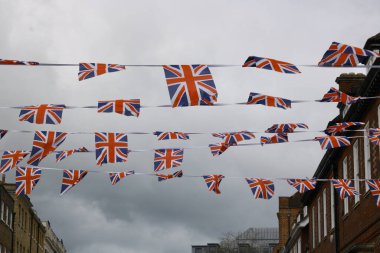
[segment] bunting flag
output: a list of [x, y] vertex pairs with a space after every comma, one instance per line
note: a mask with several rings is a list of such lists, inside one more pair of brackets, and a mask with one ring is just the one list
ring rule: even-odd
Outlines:
[[342, 103], [346, 105], [350, 105], [357, 102], [360, 98], [361, 97], [356, 97], [350, 96], [344, 93], [333, 87], [331, 87], [329, 91], [325, 94], [321, 100], [321, 102], [335, 102]]
[[172, 107], [179, 107], [203, 105], [212, 105], [217, 102], [217, 91], [209, 68], [205, 65], [163, 65], [164, 70], [172, 105]]
[[229, 145], [225, 143], [220, 143], [218, 144], [210, 144], [209, 147], [212, 155], [214, 156], [218, 156], [225, 152], [229, 147], [231, 145]]
[[112, 113], [112, 112], [120, 114], [127, 116], [133, 116], [138, 117], [140, 113], [140, 99], [121, 100], [120, 98], [120, 100], [116, 100], [98, 101], [98, 113]]
[[96, 132], [95, 137], [96, 155], [97, 165], [101, 165], [107, 163], [111, 163], [126, 162], [128, 154], [128, 141], [127, 134], [123, 133], [114, 133]]
[[222, 193], [220, 192], [219, 187], [221, 182], [224, 177], [223, 175], [204, 175], [203, 177], [206, 183], [209, 190], [209, 191], [213, 191], [217, 194], [218, 194]]
[[343, 122], [341, 123], [337, 123], [326, 128], [326, 129], [324, 132], [328, 135], [335, 135], [338, 133], [344, 132], [347, 128], [354, 126], [362, 126], [366, 124], [362, 122]]
[[136, 173], [132, 170], [133, 171], [121, 172], [116, 172], [108, 173], [111, 181], [111, 184], [114, 185], [120, 181], [122, 179], [130, 175], [132, 175]]
[[303, 193], [304, 193], [311, 190], [315, 189], [317, 182], [316, 180], [312, 180], [294, 179], [288, 179], [287, 181], [289, 184], [290, 185], [297, 189], [298, 192]]
[[158, 140], [171, 140], [176, 139], [185, 140], [189, 140], [189, 135], [185, 133], [181, 132], [163, 132], [157, 131], [153, 133], [153, 134], [157, 136]]
[[37, 184], [41, 176], [41, 169], [32, 167], [16, 167], [16, 180], [15, 178], [16, 184], [16, 194], [17, 196], [25, 194], [27, 195], [31, 193], [33, 189]]
[[39, 63], [38, 62], [30, 61], [26, 61], [12, 60], [0, 59], [0, 65], [31, 65], [29, 66], [35, 65], [39, 65]]
[[81, 81], [108, 73], [117, 72], [123, 70], [125, 70], [125, 66], [116, 64], [93, 63], [79, 63], [79, 70], [78, 75], [79, 81]]
[[273, 59], [269, 58], [265, 58], [254, 56], [249, 56], [243, 65], [243, 67], [255, 67], [257, 68], [271, 70], [282, 73], [291, 74], [301, 73], [295, 65], [290, 63]]
[[287, 133], [279, 133], [277, 134], [276, 134], [271, 137], [269, 137], [261, 136], [260, 141], [260, 143], [261, 145], [268, 144], [283, 143], [288, 142], [288, 137]]
[[42, 105], [32, 106], [27, 106], [22, 108], [20, 112], [19, 119], [19, 121], [27, 121], [31, 123], [40, 124], [60, 124], [62, 120], [63, 109], [66, 108], [65, 105], [61, 104], [40, 104]]
[[356, 191], [352, 181], [348, 179], [332, 179], [332, 182], [334, 187], [338, 192], [341, 199], [343, 199], [347, 197], [351, 197], [356, 195], [360, 195], [359, 192]]
[[377, 207], [380, 207], [380, 179], [373, 179], [369, 180], [366, 180], [367, 184], [369, 187], [372, 195], [375, 199], [375, 200]]
[[0, 140], [6, 135], [8, 131], [6, 130], [0, 129]]
[[182, 170], [178, 171], [177, 171], [172, 174], [164, 175], [166, 174], [156, 174], [158, 178], [158, 180], [159, 182], [164, 181], [168, 179], [177, 178], [179, 178], [183, 176], [183, 174]]
[[1, 173], [5, 173], [7, 172], [17, 165], [18, 165], [18, 163], [22, 161], [26, 156], [30, 154], [30, 152], [29, 151], [17, 150], [15, 151], [4, 151], [4, 152], [1, 158], [0, 171], [0, 175]]
[[77, 184], [87, 175], [88, 171], [84, 170], [64, 170], [63, 173], [62, 184], [60, 196], [61, 194], [61, 196], [72, 188]]
[[296, 128], [308, 129], [308, 127], [306, 124], [302, 123], [286, 123], [282, 124], [274, 124], [264, 132], [269, 133], [293, 133]]
[[265, 95], [258, 93], [251, 92], [248, 99], [247, 104], [260, 104], [265, 106], [274, 107], [285, 109], [290, 109], [291, 107], [291, 100], [290, 100], [283, 98], [266, 95]]
[[343, 147], [350, 146], [351, 144], [348, 138], [347, 137], [333, 136], [324, 136], [322, 137], [315, 137], [315, 140], [319, 141], [320, 144], [322, 149], [327, 149]]
[[67, 135], [68, 134], [63, 132], [45, 131], [36, 131], [35, 133], [32, 150], [31, 153], [30, 158], [27, 163], [27, 164], [35, 166], [38, 166], [41, 160], [43, 159], [52, 152], [64, 142]]
[[368, 137], [371, 143], [375, 145], [380, 145], [380, 128], [370, 128], [368, 133]]
[[156, 172], [162, 170], [169, 169], [181, 166], [183, 161], [184, 149], [157, 149], [155, 150], [154, 161], [154, 171]]
[[356, 67], [360, 63], [365, 64], [369, 57], [373, 56], [377, 57], [380, 55], [372, 51], [339, 43], [333, 41], [328, 50], [326, 51], [321, 60], [318, 64], [319, 66], [348, 67]]
[[246, 178], [246, 180], [253, 194], [256, 199], [260, 198], [265, 199], [271, 199], [274, 194], [275, 187], [274, 186], [273, 181], [265, 179], [255, 178]]
[[249, 140], [255, 138], [255, 136], [253, 133], [246, 131], [241, 131], [239, 132], [235, 132], [217, 133], [213, 133], [212, 136], [220, 138], [223, 138], [225, 144], [230, 145], [228, 146], [235, 145], [239, 142], [246, 140]]
[[82, 148], [68, 150], [60, 151], [59, 150], [56, 154], [56, 161], [57, 163], [70, 156], [74, 154], [74, 153], [83, 152], [90, 152], [84, 147], [80, 147]]

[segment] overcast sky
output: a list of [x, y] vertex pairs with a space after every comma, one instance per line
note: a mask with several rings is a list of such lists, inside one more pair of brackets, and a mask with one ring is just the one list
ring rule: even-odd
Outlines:
[[[32, 1], [0, 0], [0, 58], [63, 63], [96, 62], [131, 64], [242, 64], [249, 55], [269, 57], [298, 64], [317, 64], [332, 40], [362, 47], [368, 38], [380, 32], [380, 1], [249, 1], [245, 0], [139, 1], [80, 1], [76, 0], [56, 1], [36, 0]], [[56, 234], [63, 239], [68, 251], [77, 253], [156, 252], [174, 253], [190, 251], [191, 245], [217, 242], [222, 233], [243, 231], [250, 227], [277, 227], [278, 196], [287, 196], [296, 192], [283, 181], [275, 181], [276, 195], [272, 200], [255, 200], [244, 179], [225, 179], [222, 183], [220, 197], [209, 191], [201, 178], [186, 178], [159, 183], [156, 178], [144, 176], [131, 176], [112, 187], [106, 174], [91, 173], [78, 185], [61, 198], [59, 194], [62, 173], [58, 171], [43, 171], [43, 176], [30, 197], [41, 219], [50, 220]], [[261, 131], [275, 123], [296, 122], [307, 123], [312, 130], [321, 130], [337, 113], [336, 104], [306, 103], [296, 105], [290, 110], [252, 106], [172, 108], [143, 108], [139, 119], [115, 114], [97, 114], [95, 109], [65, 110], [62, 125], [34, 125], [27, 122], [18, 122], [18, 110], [0, 109], [0, 129], [121, 132], [128, 131], [194, 131], [213, 132], [246, 130]], [[81, 82], [77, 80], [77, 67], [22, 67], [0, 66], [0, 106], [28, 105], [46, 103], [73, 105], [96, 105], [99, 99], [140, 98], [143, 105], [170, 104], [163, 68], [132, 68]], [[307, 142], [264, 146], [233, 147], [219, 157], [212, 157], [208, 149], [185, 150], [183, 172], [190, 175], [221, 174], [227, 176], [258, 177], [311, 177], [324, 153], [317, 142]], [[299, 67], [303, 74], [289, 75], [251, 68], [211, 68], [221, 103], [245, 102], [251, 91], [293, 99], [320, 99], [331, 86], [335, 86], [335, 78], [345, 71], [365, 71], [361, 69], [326, 69]], [[40, 166], [72, 169], [107, 170], [134, 170], [138, 172], [153, 172], [153, 152], [130, 153], [127, 164], [109, 164], [97, 168], [94, 153], [80, 154], [56, 164], [53, 155], [46, 158]], [[129, 135], [129, 145], [132, 149], [185, 146], [202, 146], [220, 141], [209, 135], [191, 136], [191, 141], [176, 141], [158, 142], [153, 135]], [[10, 133], [0, 144], [0, 149], [31, 149], [33, 134]], [[67, 149], [83, 146], [94, 150], [94, 135], [70, 135], [60, 148]], [[291, 134], [290, 140], [313, 138], [317, 133]], [[13, 173], [7, 178], [13, 182]]]

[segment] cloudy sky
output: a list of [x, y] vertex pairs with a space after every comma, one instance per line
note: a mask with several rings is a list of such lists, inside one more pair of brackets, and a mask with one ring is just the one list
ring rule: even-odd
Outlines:
[[[219, 0], [161, 1], [93, 1], [0, 0], [0, 58], [62, 63], [99, 62], [127, 64], [242, 64], [248, 55], [270, 57], [299, 64], [316, 64], [333, 40], [361, 47], [369, 37], [379, 33], [379, 1], [276, 1]], [[78, 185], [61, 198], [59, 193], [62, 174], [58, 171], [45, 171], [31, 198], [42, 220], [50, 220], [57, 235], [62, 238], [69, 252], [83, 253], [88, 252], [163, 252], [167, 253], [190, 252], [191, 245], [217, 242], [222, 233], [243, 231], [250, 227], [277, 227], [278, 196], [290, 195], [295, 192], [284, 182], [276, 182], [276, 197], [269, 201], [255, 200], [244, 179], [226, 179], [221, 183], [221, 196], [208, 192], [202, 178], [186, 178], [159, 183], [156, 178], [144, 176], [131, 176], [112, 187], [106, 174], [92, 172]], [[171, 130], [190, 132], [212, 132], [245, 130], [260, 131], [275, 123], [294, 122], [306, 122], [312, 130], [321, 130], [337, 113], [336, 104], [305, 103], [295, 105], [290, 111], [260, 106], [237, 106], [206, 108], [143, 108], [139, 118], [110, 114], [97, 114], [95, 109], [65, 110], [62, 125], [35, 125], [25, 122], [18, 122], [18, 110], [0, 109], [0, 128], [21, 130], [100, 131], [110, 132]], [[9, 106], [54, 103], [70, 105], [96, 105], [99, 99], [140, 98], [143, 105], [158, 105], [170, 103], [162, 68], [133, 68], [81, 82], [77, 81], [77, 67], [22, 67], [0, 66], [0, 106]], [[186, 175], [220, 174], [235, 177], [311, 177], [324, 153], [316, 142], [264, 146], [233, 147], [220, 157], [212, 157], [208, 149], [186, 149], [182, 169]], [[334, 83], [336, 77], [346, 71], [360, 72], [364, 69], [326, 69], [301, 67], [302, 75], [288, 75], [252, 68], [211, 68], [219, 95], [219, 103], [245, 102], [251, 91], [294, 99], [319, 99]], [[96, 167], [94, 153], [81, 154], [56, 164], [52, 155], [41, 162], [41, 166], [65, 169], [114, 170], [134, 170], [138, 172], [153, 172], [153, 152], [130, 153], [128, 163]], [[209, 135], [192, 136], [189, 142], [178, 141], [158, 142], [153, 135], [129, 135], [129, 146], [134, 149], [149, 149], [161, 147], [202, 146], [219, 141]], [[30, 149], [33, 137], [31, 133], [10, 133], [0, 144], [0, 149]], [[67, 149], [82, 146], [94, 149], [94, 135], [70, 135], [60, 148]], [[316, 133], [292, 134], [291, 140], [315, 137]], [[9, 174], [8, 180], [13, 181], [13, 175]]]

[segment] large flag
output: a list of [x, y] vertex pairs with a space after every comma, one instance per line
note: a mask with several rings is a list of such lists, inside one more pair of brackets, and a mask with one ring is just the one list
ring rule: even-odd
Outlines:
[[62, 116], [64, 108], [66, 108], [65, 105], [61, 104], [40, 104], [42, 105], [32, 106], [27, 106], [22, 108], [20, 112], [19, 119], [19, 121], [27, 121], [31, 123], [40, 124], [60, 124], [62, 120]]
[[83, 80], [91, 78], [108, 73], [117, 72], [123, 70], [125, 70], [125, 66], [116, 64], [93, 63], [79, 63], [79, 70], [78, 75], [79, 81], [83, 81]]
[[178, 170], [180, 171], [177, 171], [172, 174], [166, 174], [168, 175], [162, 174], [156, 174], [158, 178], [158, 180], [159, 182], [174, 178], [179, 178], [183, 176], [183, 174], [182, 170]]
[[366, 180], [368, 186], [369, 186], [371, 193], [374, 198], [376, 202], [377, 207], [380, 207], [380, 179], [373, 179], [369, 180]]
[[265, 179], [255, 178], [246, 178], [246, 180], [253, 194], [256, 199], [260, 198], [265, 199], [271, 199], [274, 194], [275, 187], [274, 186], [273, 181]]
[[82, 148], [68, 150], [60, 151], [56, 152], [56, 162], [59, 162], [74, 154], [74, 153], [85, 152], [90, 152], [84, 147], [80, 147]]
[[298, 192], [303, 193], [315, 189], [317, 182], [316, 180], [308, 179], [288, 179], [287, 181], [289, 184], [290, 185], [297, 189]]
[[230, 146], [232, 145], [236, 145], [239, 142], [246, 140], [254, 139], [255, 137], [255, 135], [251, 132], [245, 131], [241, 131], [239, 132], [234, 132], [218, 133], [214, 133], [211, 135], [215, 137], [222, 138], [224, 141], [224, 143]]
[[86, 170], [64, 170], [63, 173], [62, 184], [61, 191], [60, 195], [62, 195], [72, 188], [77, 184], [87, 175], [88, 171]]
[[56, 150], [56, 148], [62, 144], [65, 140], [67, 133], [62, 132], [46, 131], [36, 131], [34, 137], [33, 146], [30, 157], [27, 163], [34, 166], [38, 166], [41, 160], [51, 153]]
[[351, 144], [348, 138], [347, 137], [333, 136], [324, 136], [322, 137], [315, 137], [315, 140], [319, 141], [320, 144], [322, 149], [327, 149], [343, 147], [350, 146]]
[[346, 105], [349, 105], [357, 102], [360, 98], [361, 97], [356, 97], [350, 96], [345, 93], [344, 93], [333, 87], [331, 87], [329, 91], [325, 94], [321, 100], [321, 102], [335, 102], [342, 103]]
[[261, 145], [268, 144], [283, 143], [288, 142], [288, 137], [287, 133], [279, 133], [269, 137], [261, 136], [260, 141], [260, 143]]
[[16, 195], [20, 195], [25, 194], [27, 195], [31, 193], [33, 189], [37, 184], [41, 176], [41, 169], [34, 167], [16, 167]]
[[130, 175], [134, 174], [136, 173], [132, 170], [133, 171], [121, 172], [114, 172], [108, 173], [111, 181], [111, 184], [114, 185], [120, 181], [122, 179]]
[[209, 190], [209, 191], [213, 191], [217, 194], [218, 194], [222, 193], [220, 192], [219, 187], [221, 182], [224, 177], [223, 175], [204, 175], [203, 177], [206, 183]]
[[96, 155], [97, 165], [101, 165], [107, 163], [111, 163], [126, 162], [128, 154], [128, 139], [127, 134], [123, 133], [114, 133], [96, 132], [95, 137]]
[[98, 101], [98, 113], [112, 113], [112, 112], [120, 114], [127, 116], [133, 116], [138, 117], [140, 113], [140, 99], [135, 99], [123, 100], [119, 99], [121, 100], [116, 100]]
[[14, 167], [18, 165], [18, 163], [22, 161], [26, 156], [30, 154], [30, 151], [16, 150], [14, 151], [4, 151], [4, 152], [1, 158], [0, 173], [5, 173], [12, 169]]
[[293, 133], [296, 128], [308, 129], [308, 127], [306, 124], [302, 123], [285, 123], [283, 124], [275, 124], [273, 125], [264, 132], [269, 133]]
[[39, 63], [38, 62], [30, 61], [26, 61], [12, 60], [0, 59], [0, 65], [32, 65], [30, 66], [35, 65], [39, 65]]
[[347, 197], [351, 197], [356, 195], [360, 195], [358, 191], [355, 188], [352, 181], [348, 179], [332, 179], [332, 182], [334, 187], [338, 192], [341, 199], [343, 199]]
[[161, 170], [170, 169], [176, 167], [181, 166], [183, 160], [184, 150], [185, 149], [157, 149], [155, 150], [154, 161], [154, 171], [156, 172]]
[[212, 105], [217, 102], [217, 92], [213, 78], [209, 69], [206, 65], [163, 65], [164, 70], [172, 105], [172, 107], [197, 106], [198, 105]]
[[254, 56], [249, 56], [243, 65], [243, 67], [255, 67], [257, 68], [271, 70], [282, 73], [291, 74], [301, 73], [298, 69], [294, 64], [269, 58], [266, 58]]
[[324, 132], [329, 135], [335, 135], [338, 133], [344, 132], [347, 128], [354, 126], [362, 126], [366, 124], [362, 122], [340, 122], [342, 123], [337, 123], [333, 125], [327, 127], [325, 131]]
[[163, 132], [157, 131], [152, 134], [156, 135], [158, 140], [172, 140], [174, 139], [187, 140], [189, 139], [189, 135], [187, 133], [179, 132]]
[[291, 100], [283, 98], [266, 95], [265, 95], [258, 93], [251, 92], [248, 99], [247, 104], [260, 104], [265, 106], [282, 108], [283, 109], [290, 109], [291, 107]]

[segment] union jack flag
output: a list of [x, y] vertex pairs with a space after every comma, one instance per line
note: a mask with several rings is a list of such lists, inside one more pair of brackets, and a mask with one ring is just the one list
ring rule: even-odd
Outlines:
[[0, 59], [0, 65], [39, 65], [39, 63], [38, 62], [30, 61], [26, 61], [12, 60]]
[[114, 133], [96, 132], [95, 137], [96, 155], [97, 165], [101, 165], [105, 163], [109, 163], [126, 162], [128, 154], [128, 141], [127, 134], [123, 133]]
[[31, 153], [30, 158], [27, 163], [34, 166], [38, 166], [38, 165], [42, 159], [43, 159], [52, 152], [59, 146], [64, 142], [67, 135], [68, 134], [63, 132], [45, 131], [36, 131], [35, 134], [33, 143], [33, 147]]
[[206, 183], [209, 190], [209, 191], [213, 191], [217, 194], [218, 194], [222, 193], [220, 192], [219, 187], [221, 182], [224, 177], [223, 175], [204, 175], [203, 177]]
[[179, 178], [183, 176], [183, 174], [182, 170], [178, 171], [177, 171], [172, 174], [164, 175], [166, 174], [156, 174], [158, 178], [158, 180], [159, 182], [169, 179], [175, 178]]
[[372, 195], [375, 199], [377, 207], [380, 207], [380, 179], [372, 179], [370, 180], [366, 180], [367, 184], [369, 187]]
[[368, 137], [371, 143], [375, 145], [380, 145], [380, 128], [370, 128], [369, 130]]
[[42, 105], [32, 106], [28, 106], [24, 107], [21, 109], [19, 117], [19, 121], [27, 121], [31, 123], [40, 124], [60, 124], [62, 120], [63, 109], [66, 108], [65, 105], [49, 104], [40, 104]]
[[297, 189], [298, 192], [303, 193], [307, 192], [307, 191], [315, 189], [317, 182], [316, 180], [312, 180], [296, 179], [288, 179], [287, 181], [289, 184], [290, 185]]
[[256, 199], [260, 198], [265, 199], [271, 199], [274, 194], [274, 192], [275, 188], [273, 183], [271, 180], [256, 178], [246, 178], [246, 180], [253, 194]]
[[269, 137], [261, 136], [261, 137], [260, 141], [261, 145], [268, 144], [283, 143], [288, 142], [288, 135], [285, 133], [279, 133], [272, 136], [273, 137]]
[[308, 127], [306, 124], [302, 123], [285, 123], [283, 124], [275, 124], [273, 125], [264, 132], [269, 133], [292, 133], [297, 128], [308, 129]]
[[33, 167], [16, 167], [16, 180], [15, 178], [16, 184], [16, 195], [26, 194], [30, 194], [32, 191], [34, 187], [38, 182], [41, 176], [41, 169]]
[[140, 113], [140, 99], [132, 99], [128, 100], [117, 100], [99, 101], [98, 104], [98, 113], [111, 113], [113, 112], [127, 116], [133, 116], [138, 117]]
[[88, 171], [86, 170], [64, 170], [63, 173], [62, 184], [60, 196], [61, 194], [61, 196], [72, 188], [77, 184], [87, 175]]
[[322, 149], [327, 149], [343, 147], [350, 146], [351, 144], [348, 138], [347, 137], [333, 136], [324, 136], [322, 137], [315, 137], [315, 140], [319, 141], [320, 144]]
[[332, 179], [332, 182], [334, 187], [338, 192], [342, 200], [343, 199], [347, 197], [351, 197], [356, 195], [360, 195], [359, 193], [355, 188], [352, 181], [348, 179]]
[[220, 138], [223, 138], [225, 144], [226, 144], [230, 145], [228, 146], [235, 145], [239, 142], [246, 140], [249, 140], [255, 138], [255, 136], [253, 133], [246, 131], [242, 131], [240, 132], [235, 132], [217, 133], [213, 133], [212, 136]]
[[156, 172], [161, 170], [168, 169], [176, 167], [181, 166], [183, 160], [184, 150], [185, 149], [157, 149], [155, 150], [154, 161], [154, 171]]
[[333, 87], [331, 87], [329, 91], [325, 94], [321, 100], [321, 102], [338, 102], [348, 105], [355, 103], [360, 99], [360, 97], [356, 97], [350, 96], [344, 93]]
[[0, 129], [0, 140], [6, 135], [8, 131], [6, 130]]
[[0, 169], [0, 175], [1, 173], [5, 173], [7, 172], [17, 165], [20, 162], [28, 155], [31, 153], [29, 151], [17, 150], [15, 151], [4, 151], [3, 156], [2, 154]]
[[189, 139], [189, 135], [185, 133], [181, 132], [163, 132], [155, 131], [157, 132], [152, 133], [157, 136], [158, 140], [172, 140], [174, 139], [187, 140]]
[[217, 91], [209, 68], [205, 65], [163, 65], [164, 70], [172, 105], [172, 107], [197, 106], [198, 105], [213, 105], [217, 100]]
[[211, 152], [213, 156], [218, 156], [225, 152], [225, 151], [231, 146], [225, 143], [220, 143], [218, 144], [209, 144], [209, 147]]
[[271, 70], [282, 73], [291, 74], [301, 73], [298, 69], [294, 64], [269, 58], [265, 58], [254, 56], [249, 56], [243, 65], [243, 67], [255, 67], [257, 68]]
[[116, 64], [93, 63], [79, 63], [79, 70], [78, 75], [79, 81], [83, 81], [83, 80], [91, 78], [108, 73], [117, 72], [123, 70], [125, 70], [125, 66]]
[[74, 153], [83, 152], [90, 152], [84, 147], [80, 147], [82, 148], [68, 150], [60, 151], [59, 150], [56, 154], [56, 162], [59, 162], [74, 154]]
[[290, 100], [283, 98], [265, 95], [258, 93], [251, 92], [248, 99], [247, 104], [260, 104], [265, 106], [282, 108], [283, 109], [290, 109], [291, 107], [291, 100]]
[[326, 129], [324, 132], [329, 135], [334, 135], [336, 134], [344, 131], [348, 128], [352, 126], [362, 126], [366, 124], [362, 122], [343, 122], [341, 123], [337, 123], [326, 128]]
[[121, 172], [113, 172], [109, 173], [110, 181], [111, 179], [111, 184], [114, 185], [120, 181], [122, 179], [130, 175], [134, 174], [136, 173], [132, 170], [133, 171]]
[[326, 51], [318, 65], [321, 66], [356, 67], [360, 63], [365, 64], [368, 58], [372, 56], [378, 57], [380, 55], [372, 51], [339, 43], [333, 41], [328, 50]]

